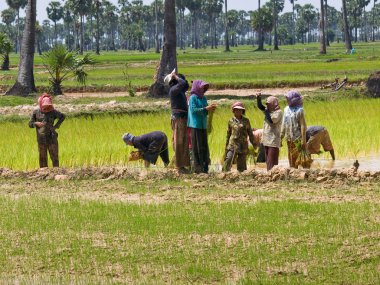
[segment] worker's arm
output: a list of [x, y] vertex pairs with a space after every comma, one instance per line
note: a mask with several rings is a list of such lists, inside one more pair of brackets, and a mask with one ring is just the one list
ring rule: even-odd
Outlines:
[[304, 149], [306, 149], [306, 133], [307, 127], [304, 113], [302, 108], [302, 110], [300, 112], [299, 122], [301, 127], [301, 142]]
[[56, 110], [54, 110], [55, 114], [55, 116], [58, 120], [56, 124], [54, 125], [54, 129], [58, 129], [64, 120], [65, 120], [66, 116], [62, 113]]
[[256, 148], [255, 145], [255, 141], [254, 137], [250, 123], [249, 119], [248, 121], [247, 127], [247, 131], [249, 139], [249, 140], [254, 148]]

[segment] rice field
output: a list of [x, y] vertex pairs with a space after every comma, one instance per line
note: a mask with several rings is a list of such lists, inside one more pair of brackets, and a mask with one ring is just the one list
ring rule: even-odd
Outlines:
[[[139, 162], [127, 162], [128, 155], [132, 148], [125, 145], [121, 138], [125, 131], [137, 135], [156, 130], [160, 130], [166, 133], [171, 141], [170, 116], [169, 111], [148, 114], [116, 115], [108, 114], [84, 117], [68, 117], [59, 130], [60, 163], [64, 167], [98, 166], [115, 165], [127, 165], [131, 167], [143, 167]], [[336, 153], [337, 159], [350, 159], [365, 156], [380, 154], [380, 122], [379, 117], [380, 101], [375, 99], [342, 99], [337, 101], [321, 102], [309, 102], [305, 103], [306, 120], [308, 125], [322, 125], [328, 128]], [[0, 133], [5, 134], [0, 137], [0, 167], [6, 167], [14, 169], [33, 169], [38, 167], [38, 156], [35, 130], [28, 127], [28, 120], [21, 120], [0, 122]], [[220, 107], [215, 113], [213, 123], [213, 131], [209, 137], [210, 150], [213, 164], [219, 164], [223, 155], [227, 128], [227, 123], [232, 114], [228, 107]], [[255, 106], [255, 102], [246, 100], [247, 116], [251, 122], [252, 127], [261, 128], [263, 124], [263, 115]], [[286, 149], [284, 146], [280, 152], [282, 159], [286, 157]], [[174, 155], [170, 143], [170, 155]], [[327, 158], [328, 154], [322, 154]], [[160, 161], [158, 166], [162, 166]]]
[[[318, 44], [313, 44], [289, 46], [284, 46], [278, 51], [269, 51], [271, 47], [265, 47], [269, 50], [265, 52], [254, 52], [255, 47], [247, 46], [234, 47], [230, 53], [223, 52], [223, 47], [213, 50], [208, 48], [199, 50], [189, 49], [182, 51], [178, 50], [178, 65], [179, 71], [187, 75], [191, 80], [201, 78], [211, 82], [215, 88], [222, 88], [231, 87], [235, 88], [291, 86], [316, 85], [332, 81], [336, 77], [343, 78], [346, 74], [351, 82], [359, 82], [367, 79], [370, 73], [377, 69], [379, 64], [380, 43], [362, 43], [355, 46], [357, 53], [352, 55], [344, 54], [343, 44], [334, 43], [328, 50], [328, 55], [319, 55]], [[92, 90], [106, 90], [112, 88], [118, 90], [127, 90], [125, 77], [123, 73], [128, 62], [127, 70], [133, 85], [138, 89], [147, 90], [152, 83], [155, 72], [160, 56], [152, 51], [142, 52], [119, 51], [117, 52], [105, 52], [95, 58], [99, 64], [88, 69], [89, 75], [86, 86]], [[4, 90], [13, 84], [17, 75], [18, 55], [11, 54], [12, 71], [0, 71], [1, 84]], [[41, 56], [35, 55], [35, 78], [37, 86], [42, 90], [46, 90], [48, 85], [48, 75], [42, 64]], [[63, 86], [71, 90], [80, 88], [75, 80], [64, 82]]]

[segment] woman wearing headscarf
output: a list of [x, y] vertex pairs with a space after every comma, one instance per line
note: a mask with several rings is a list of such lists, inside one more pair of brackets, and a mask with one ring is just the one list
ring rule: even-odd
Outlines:
[[191, 135], [192, 155], [193, 169], [195, 173], [208, 173], [208, 166], [210, 163], [210, 158], [208, 142], [207, 137], [207, 117], [209, 112], [213, 112], [217, 106], [214, 104], [208, 105], [206, 98], [204, 95], [209, 88], [209, 84], [201, 80], [195, 80], [192, 85], [191, 94], [189, 101], [188, 122], [187, 124], [190, 129]]
[[[58, 111], [54, 109], [51, 96], [45, 93], [39, 97], [38, 102], [39, 108], [33, 111], [29, 124], [29, 128], [36, 128], [37, 140], [38, 144], [39, 156], [39, 162], [40, 168], [46, 167], [48, 166], [47, 155], [48, 151], [54, 167], [59, 167], [58, 142], [58, 134], [56, 131], [60, 126], [65, 119], [65, 115]], [[55, 123], [56, 119], [58, 121]]]
[[257, 104], [259, 109], [262, 110], [265, 116], [264, 122], [262, 142], [265, 148], [265, 158], [268, 171], [272, 169], [275, 165], [278, 165], [279, 157], [279, 151], [281, 144], [281, 134], [282, 112], [279, 105], [277, 97], [272, 96], [268, 97], [266, 101], [266, 108], [262, 103], [260, 94], [258, 94], [257, 99]]
[[288, 106], [284, 108], [284, 113], [282, 125], [281, 130], [281, 139], [285, 137], [286, 141], [287, 141], [289, 165], [292, 167], [297, 168], [298, 166], [296, 162], [299, 155], [299, 148], [297, 148], [296, 143], [300, 143], [303, 150], [306, 150], [306, 132], [307, 128], [303, 106], [302, 97], [299, 92], [295, 91], [290, 91], [284, 96], [286, 97]]

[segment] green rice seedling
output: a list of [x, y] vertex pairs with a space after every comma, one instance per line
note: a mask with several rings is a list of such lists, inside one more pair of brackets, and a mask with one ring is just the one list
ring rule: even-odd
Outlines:
[[[157, 130], [164, 131], [168, 135], [170, 155], [173, 155], [171, 140], [172, 132], [170, 126], [170, 111], [125, 115], [95, 115], [91, 117], [68, 117], [59, 130], [60, 158], [62, 167], [70, 167], [112, 165], [127, 165], [131, 167], [144, 167], [141, 162], [128, 162], [128, 154], [134, 148], [125, 146], [120, 137], [126, 132], [132, 132], [135, 136]], [[380, 123], [377, 118], [380, 107], [380, 101], [372, 99], [356, 99], [354, 100], [339, 100], [335, 102], [304, 102], [307, 125], [323, 125], [328, 129], [338, 159], [354, 158], [380, 154]], [[0, 137], [0, 167], [8, 167], [16, 169], [29, 169], [38, 167], [38, 157], [35, 130], [29, 128], [26, 120], [0, 122], [0, 132], [7, 135]], [[232, 114], [229, 107], [220, 106], [214, 114], [212, 131], [209, 136], [210, 152], [213, 164], [219, 164], [223, 158], [226, 141], [227, 123]], [[252, 127], [262, 128], [264, 118], [262, 114], [255, 106], [255, 101], [249, 100], [245, 104]], [[281, 158], [286, 158], [286, 148], [281, 148], [280, 152]], [[321, 157], [329, 158], [329, 154], [322, 154]], [[157, 166], [162, 167], [160, 160]], [[284, 101], [280, 102], [284, 107]]]

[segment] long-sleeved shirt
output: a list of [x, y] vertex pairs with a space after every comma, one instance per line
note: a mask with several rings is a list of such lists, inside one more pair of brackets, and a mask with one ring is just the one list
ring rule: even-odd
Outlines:
[[255, 143], [254, 138], [249, 119], [244, 117], [243, 116], [240, 120], [234, 117], [229, 120], [228, 125], [227, 135], [226, 142], [226, 149], [230, 150], [234, 150], [238, 153], [247, 153], [248, 149], [248, 144], [247, 139], [248, 137], [252, 145], [256, 144]]
[[302, 143], [306, 144], [306, 122], [303, 107], [285, 107], [281, 130], [281, 138], [285, 137], [287, 141], [291, 141], [293, 142], [300, 139]]
[[282, 111], [280, 110], [275, 110], [277, 111], [270, 112], [269, 115], [271, 119], [272, 123], [271, 124], [268, 120], [264, 120], [263, 134], [262, 141], [262, 142], [264, 146], [275, 147], [279, 148], [281, 144], [281, 133], [282, 115]]
[[[38, 144], [52, 144], [57, 143], [58, 133], [54, 130], [59, 128], [62, 123], [65, 119], [65, 115], [59, 111], [55, 110], [45, 113], [40, 110], [41, 109], [37, 109], [33, 111], [33, 112], [29, 122], [29, 128], [36, 128], [37, 140]], [[35, 122], [41, 122], [45, 124], [44, 126], [40, 127], [36, 127]], [[55, 124], [55, 120], [59, 120], [56, 122]]]
[[143, 135], [134, 137], [132, 141], [133, 146], [143, 152], [143, 159], [152, 163], [155, 164], [160, 153], [166, 149], [167, 149], [167, 138], [166, 134], [160, 131], [155, 131]]
[[208, 106], [208, 104], [206, 99], [203, 95], [201, 98], [194, 94], [190, 96], [189, 103], [188, 123], [188, 127], [192, 128], [201, 129], [207, 129], [207, 121], [208, 111], [204, 108]]
[[187, 99], [185, 94], [189, 86], [187, 82], [181, 78], [178, 78], [178, 83], [171, 87], [169, 92], [171, 107], [172, 113], [172, 117], [177, 118], [186, 118], [188, 113]]

